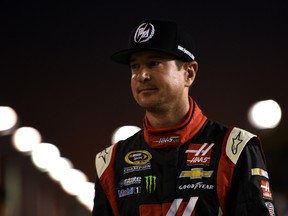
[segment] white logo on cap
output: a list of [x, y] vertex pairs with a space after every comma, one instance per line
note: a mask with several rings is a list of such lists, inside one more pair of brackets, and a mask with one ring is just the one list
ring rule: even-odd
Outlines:
[[155, 32], [155, 30], [154, 26], [150, 23], [144, 23], [140, 25], [139, 26], [136, 31], [134, 35], [134, 40], [136, 43], [140, 43], [145, 42], [151, 39], [153, 36]]
[[195, 58], [193, 54], [183, 47], [179, 45], [178, 45], [177, 49], [188, 55], [193, 61]]

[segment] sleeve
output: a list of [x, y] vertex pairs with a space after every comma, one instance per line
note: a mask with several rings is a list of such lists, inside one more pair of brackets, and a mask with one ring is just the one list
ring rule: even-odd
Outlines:
[[94, 205], [93, 207], [92, 216], [113, 216], [113, 212], [108, 199], [107, 200], [106, 194], [105, 194], [100, 182], [98, 176], [96, 177], [95, 188]]
[[115, 189], [115, 176], [114, 171], [115, 153], [117, 144], [115, 144], [107, 148], [97, 154], [95, 158], [96, 175], [95, 188], [94, 204], [92, 214], [94, 216], [118, 216], [119, 214]]
[[250, 216], [259, 215], [263, 216], [268, 215], [276, 215], [274, 207], [274, 203], [267, 170], [264, 153], [263, 152], [260, 141], [255, 137], [254, 137], [248, 141], [243, 150], [235, 166], [230, 189], [227, 199], [227, 215], [244, 216], [242, 215]]

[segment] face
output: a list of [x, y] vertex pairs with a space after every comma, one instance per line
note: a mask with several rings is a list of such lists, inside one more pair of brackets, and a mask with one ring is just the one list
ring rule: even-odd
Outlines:
[[172, 56], [165, 53], [153, 51], [144, 51], [132, 54], [130, 59], [131, 79], [131, 87], [133, 95], [137, 103], [143, 108], [149, 111], [162, 111], [166, 109], [171, 109], [178, 106], [184, 101], [181, 100], [187, 100], [188, 96], [189, 88], [193, 81], [195, 76], [195, 72], [193, 75], [193, 80], [189, 80], [189, 76], [191, 79], [191, 74], [188, 72], [186, 64], [190, 63], [183, 63], [182, 67], [177, 67], [175, 58]]

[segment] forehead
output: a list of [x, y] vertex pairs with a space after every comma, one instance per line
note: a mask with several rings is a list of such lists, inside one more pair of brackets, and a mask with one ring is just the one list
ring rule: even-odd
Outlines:
[[164, 52], [151, 50], [147, 50], [145, 51], [139, 51], [131, 54], [129, 62], [134, 62], [132, 61], [140, 60], [145, 59], [143, 60], [156, 59], [165, 59], [170, 60], [175, 59], [175, 56], [172, 55]]

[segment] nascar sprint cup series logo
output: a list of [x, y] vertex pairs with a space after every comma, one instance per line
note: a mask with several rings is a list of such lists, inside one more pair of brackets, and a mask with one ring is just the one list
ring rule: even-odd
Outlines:
[[138, 150], [136, 151], [132, 151], [127, 153], [125, 157], [125, 161], [129, 164], [136, 165], [144, 165], [148, 163], [151, 160], [152, 156], [148, 151], [142, 150]]

